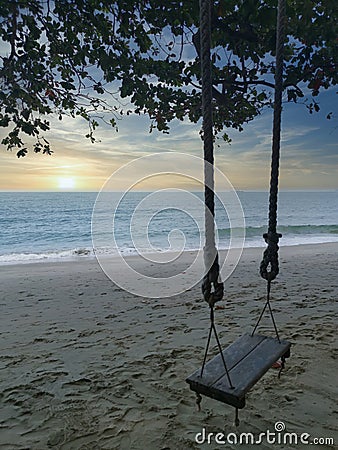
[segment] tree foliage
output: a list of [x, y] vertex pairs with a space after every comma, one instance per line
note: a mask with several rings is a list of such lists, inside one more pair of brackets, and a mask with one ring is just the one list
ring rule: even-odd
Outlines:
[[[199, 42], [199, 13], [198, 0], [117, 0], [44, 0], [0, 1], [1, 38], [0, 95], [0, 126], [8, 128], [8, 133], [1, 143], [9, 149], [17, 148], [19, 156], [24, 156], [28, 150], [24, 135], [34, 137], [34, 152], [50, 153], [51, 149], [44, 132], [50, 129], [50, 118], [54, 113], [61, 120], [66, 115], [83, 117], [88, 123], [89, 129], [87, 137], [94, 141], [93, 132], [101, 119], [117, 127], [116, 118], [122, 114], [149, 114], [151, 127], [168, 133], [170, 120], [187, 118], [195, 123], [201, 118]], [[231, 127], [241, 130], [244, 124], [258, 115], [263, 108], [272, 105], [276, 19], [276, 0], [214, 0], [212, 14], [212, 44], [214, 115], [216, 132]], [[311, 113], [320, 109], [316, 98], [321, 91], [337, 84], [337, 63], [338, 49], [337, 16], [338, 2], [330, 0], [287, 0], [287, 41], [285, 55], [284, 84], [286, 101], [304, 102]]]

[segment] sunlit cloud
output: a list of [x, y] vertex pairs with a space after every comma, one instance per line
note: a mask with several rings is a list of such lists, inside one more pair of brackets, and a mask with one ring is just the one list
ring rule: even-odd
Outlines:
[[[106, 124], [101, 124], [95, 132], [97, 142], [93, 144], [83, 136], [88, 133], [88, 125], [83, 119], [66, 117], [60, 122], [56, 117], [51, 120], [52, 131], [46, 135], [54, 151], [53, 156], [37, 155], [32, 152], [26, 157], [17, 159], [14, 152], [6, 152], [4, 148], [0, 154], [1, 167], [0, 190], [62, 190], [58, 180], [63, 178], [76, 180], [71, 190], [89, 190], [98, 191], [112, 174], [123, 165], [137, 158], [154, 153], [171, 152], [181, 152], [203, 157], [203, 144], [199, 135], [201, 123], [193, 124], [187, 121], [173, 121], [170, 125], [170, 134], [164, 134], [155, 130], [149, 134], [150, 119], [144, 116], [131, 115], [122, 117], [118, 124], [118, 132]], [[283, 113], [283, 123], [281, 147], [281, 189], [338, 189], [338, 183], [338, 134], [337, 119], [326, 120], [326, 111], [333, 111], [334, 117], [338, 117], [335, 92], [325, 92], [321, 113], [310, 115], [303, 105], [285, 105]], [[272, 110], [266, 110], [263, 114], [247, 125], [242, 133], [235, 130], [226, 130], [232, 139], [232, 144], [228, 145], [220, 137], [215, 140], [215, 160], [218, 168], [222, 170], [237, 189], [268, 189], [269, 181], [272, 134]], [[154, 177], [154, 188], [158, 188], [160, 184]], [[0, 129], [0, 140], [6, 130]], [[151, 190], [151, 181], [147, 186]]]

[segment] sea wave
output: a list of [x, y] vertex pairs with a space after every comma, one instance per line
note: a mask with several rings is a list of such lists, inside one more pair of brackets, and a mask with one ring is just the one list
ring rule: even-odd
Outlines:
[[[83, 247], [64, 250], [59, 250], [35, 252], [21, 252], [4, 254], [0, 255], [0, 265], [30, 263], [46, 261], [73, 260], [80, 258], [93, 257], [97, 254], [116, 255], [118, 252], [126, 256], [138, 254], [138, 250], [145, 254], [157, 251], [166, 251], [166, 249], [157, 248], [137, 249], [126, 245], [118, 249], [111, 247], [96, 248], [95, 250], [91, 247]], [[333, 242], [338, 242], [338, 225], [294, 225], [286, 226], [282, 225], [278, 227], [278, 232], [282, 233], [283, 237], [279, 243], [283, 246], [288, 246], [312, 244], [317, 244]], [[264, 247], [265, 243], [262, 236], [267, 231], [266, 226], [252, 227], [254, 226], [247, 226], [245, 232], [245, 247]], [[219, 239], [217, 244], [220, 249], [228, 249], [230, 242], [230, 235], [242, 234], [243, 230], [237, 228], [229, 229], [217, 229]], [[192, 246], [183, 248], [187, 251], [198, 250], [192, 241]]]
[[[60, 261], [72, 261], [85, 258], [93, 258], [97, 255], [115, 256], [119, 253], [125, 256], [130, 256], [138, 254], [140, 250], [143, 255], [157, 252], [165, 252], [169, 250], [158, 248], [137, 249], [133, 247], [129, 247], [118, 249], [110, 247], [103, 248], [80, 248], [68, 250], [44, 252], [38, 253], [13, 253], [0, 255], [0, 265], [9, 265], [33, 263], [37, 263], [45, 261], [55, 262]], [[280, 247], [316, 244], [321, 244], [338, 242], [338, 234], [324, 235], [312, 234], [314, 235], [294, 234], [292, 235], [284, 235], [280, 242]], [[265, 248], [266, 246], [263, 237], [255, 234], [250, 238], [247, 233], [244, 248]], [[217, 243], [218, 250], [228, 250], [230, 241], [227, 239], [220, 239]], [[185, 247], [183, 251], [197, 251], [201, 249], [194, 247], [189, 248]]]
[[[334, 224], [330, 225], [279, 225], [277, 231], [280, 233], [287, 235], [328, 235], [338, 235], [338, 225]], [[252, 237], [261, 236], [267, 232], [267, 226], [246, 226], [245, 233], [248, 238]], [[218, 228], [218, 233], [220, 237], [225, 237], [230, 236], [230, 232], [235, 233], [243, 230], [235, 227], [231, 229], [229, 228]]]
[[41, 262], [46, 260], [53, 261], [71, 259], [79, 257], [94, 256], [94, 253], [92, 249], [84, 248], [79, 248], [75, 249], [57, 251], [53, 251], [37, 253], [12, 253], [0, 255], [0, 265], [11, 264], [15, 264], [37, 262]]
[[[79, 258], [91, 257], [93, 258], [97, 254], [112, 256], [116, 255], [119, 253], [126, 256], [131, 255], [135, 255], [138, 251], [133, 247], [129, 247], [118, 249], [111, 247], [105, 247], [97, 249], [89, 248], [80, 248], [56, 251], [47, 251], [39, 253], [31, 253], [27, 252], [23, 253], [12, 253], [0, 255], [0, 265], [10, 265], [49, 261], [54, 262], [62, 260], [75, 260]], [[154, 249], [142, 249], [142, 253], [149, 253], [154, 252]], [[161, 249], [155, 249], [155, 251], [164, 251]]]
[[[334, 224], [330, 225], [281, 225], [277, 227], [277, 231], [282, 234], [281, 245], [290, 246], [298, 245], [315, 244], [334, 242], [338, 242], [338, 225]], [[247, 226], [245, 230], [245, 247], [261, 247], [266, 246], [262, 235], [267, 232], [267, 226]], [[220, 248], [225, 247], [229, 241], [230, 236], [236, 236], [236, 234], [240, 234], [244, 231], [239, 228], [226, 228], [222, 229], [218, 229], [219, 245]]]

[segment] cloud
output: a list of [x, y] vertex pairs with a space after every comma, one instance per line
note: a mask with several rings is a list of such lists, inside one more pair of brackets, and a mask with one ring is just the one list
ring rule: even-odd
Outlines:
[[[103, 123], [95, 133], [98, 141], [94, 144], [84, 137], [88, 130], [87, 123], [79, 118], [65, 118], [61, 122], [54, 117], [51, 121], [52, 130], [47, 137], [55, 150], [53, 156], [36, 155], [31, 152], [26, 158], [16, 159], [15, 152], [9, 153], [3, 150], [0, 156], [1, 165], [0, 189], [52, 189], [58, 176], [76, 176], [82, 189], [98, 190], [107, 178], [118, 168], [136, 158], [156, 152], [181, 152], [203, 157], [203, 145], [199, 134], [201, 123], [193, 124], [186, 121], [181, 122], [176, 120], [171, 123], [170, 135], [155, 131], [149, 133], [149, 119], [144, 116], [131, 115], [122, 117], [118, 124], [119, 132]], [[337, 118], [336, 94], [332, 91], [323, 95], [322, 112], [310, 116], [303, 105], [285, 105], [282, 118], [281, 176], [282, 184], [285, 188], [338, 188], [337, 168], [338, 164], [337, 127], [336, 118], [330, 121], [325, 118], [325, 111], [332, 110]], [[216, 139], [215, 158], [217, 164], [226, 174], [232, 183], [239, 189], [266, 189], [268, 185], [270, 166], [272, 133], [272, 110], [266, 110], [263, 114], [247, 125], [244, 131], [227, 130], [234, 141], [230, 146], [220, 139]], [[0, 130], [3, 136], [6, 130]]]

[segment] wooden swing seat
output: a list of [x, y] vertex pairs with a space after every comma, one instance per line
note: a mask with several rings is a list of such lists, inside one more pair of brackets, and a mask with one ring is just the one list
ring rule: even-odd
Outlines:
[[275, 338], [260, 335], [256, 335], [245, 334], [225, 349], [223, 351], [224, 358], [233, 387], [230, 386], [225, 370], [223, 362], [220, 354], [216, 356], [205, 365], [202, 378], [201, 375], [201, 369], [197, 370], [186, 379], [190, 386], [190, 389], [199, 394], [207, 396], [240, 409], [244, 408], [245, 404], [245, 395], [250, 389], [271, 367], [281, 356], [288, 357], [290, 354], [291, 343], [284, 340], [279, 341]]

